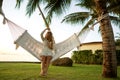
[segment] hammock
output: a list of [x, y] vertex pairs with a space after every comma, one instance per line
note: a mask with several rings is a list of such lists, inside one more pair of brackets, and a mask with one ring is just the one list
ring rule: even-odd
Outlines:
[[[9, 27], [13, 38], [14, 42], [17, 46], [20, 46], [29, 52], [38, 59], [41, 60], [40, 57], [41, 50], [43, 46], [41, 45], [44, 45], [40, 42], [34, 39], [27, 31], [27, 30], [24, 29], [11, 21], [6, 18], [5, 20]], [[80, 43], [78, 38], [76, 34], [73, 34], [73, 35], [69, 37], [69, 38], [64, 41], [57, 44], [55, 44], [55, 48], [54, 50], [55, 54], [53, 54], [53, 57], [51, 61], [53, 61], [57, 59], [62, 56], [76, 47], [80, 45]]]

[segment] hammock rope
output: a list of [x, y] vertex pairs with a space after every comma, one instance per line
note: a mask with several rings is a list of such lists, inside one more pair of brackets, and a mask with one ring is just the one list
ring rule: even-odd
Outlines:
[[77, 36], [79, 39], [80, 43], [83, 43], [85, 40], [91, 29], [90, 28], [86, 28], [88, 29], [83, 30], [83, 33], [78, 32], [77, 35]]
[[91, 26], [90, 29], [93, 30], [94, 30], [94, 26], [100, 22], [100, 21], [109, 16], [109, 14], [107, 13], [103, 15], [103, 12], [99, 18], [98, 16], [98, 21]]
[[[26, 30], [16, 24], [9, 20], [5, 18], [5, 19], [8, 24], [8, 26], [13, 26], [8, 28], [10, 29], [14, 42], [15, 41], [19, 38], [17, 37], [20, 37]], [[16, 28], [16, 26], [17, 26], [17, 27]], [[13, 35], [14, 35], [14, 36], [13, 37]]]

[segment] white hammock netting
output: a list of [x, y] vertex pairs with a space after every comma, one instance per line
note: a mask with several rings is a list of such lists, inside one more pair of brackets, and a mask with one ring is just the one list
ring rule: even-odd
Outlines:
[[[29, 52], [38, 59], [40, 60], [40, 55], [42, 47], [42, 43], [34, 39], [27, 31], [27, 30], [24, 29], [11, 21], [7, 19], [6, 20], [6, 21], [10, 29], [13, 39], [15, 43], [15, 44], [20, 46]], [[76, 47], [80, 45], [80, 42], [76, 34], [73, 34], [73, 35], [69, 37], [69, 38], [64, 41], [57, 44], [55, 44], [55, 50], [54, 48], [55, 55], [54, 53], [52, 60], [50, 61], [53, 61], [62, 56]]]

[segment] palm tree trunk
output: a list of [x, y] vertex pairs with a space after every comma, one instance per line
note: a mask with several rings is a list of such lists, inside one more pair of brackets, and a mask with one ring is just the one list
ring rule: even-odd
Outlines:
[[49, 27], [49, 26], [47, 22], [43, 13], [39, 5], [38, 4], [38, 8], [40, 12], [45, 24], [48, 29]]
[[[116, 51], [114, 37], [113, 31], [109, 17], [109, 16], [105, 18], [100, 22], [100, 27], [103, 43], [103, 53], [104, 51], [103, 56], [103, 65], [102, 76], [104, 77], [113, 78], [117, 77], [117, 64], [116, 55]], [[97, 13], [100, 18], [101, 14], [105, 14], [107, 13], [106, 4], [106, 0], [94, 0], [95, 2]]]

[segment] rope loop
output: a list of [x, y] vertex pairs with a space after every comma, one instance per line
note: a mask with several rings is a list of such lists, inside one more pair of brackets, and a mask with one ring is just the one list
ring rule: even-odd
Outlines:
[[93, 24], [90, 28], [92, 30], [94, 30], [94, 26], [100, 22], [100, 21], [109, 16], [109, 14], [107, 13], [103, 15], [103, 14], [102, 12], [101, 16], [98, 17], [98, 21]]

